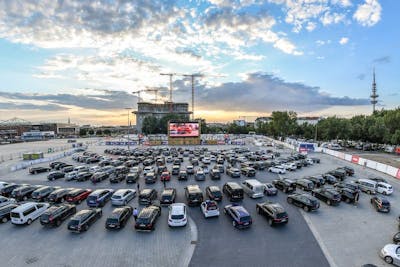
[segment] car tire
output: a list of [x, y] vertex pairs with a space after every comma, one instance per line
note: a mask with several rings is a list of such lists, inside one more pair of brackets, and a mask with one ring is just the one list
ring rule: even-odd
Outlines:
[[285, 193], [289, 192], [288, 191], [286, 187], [283, 191]]
[[237, 224], [236, 221], [232, 221], [232, 224], [235, 228]]
[[61, 221], [59, 220], [57, 220], [56, 223], [56, 227], [59, 227], [61, 225]]
[[32, 220], [30, 219], [27, 220], [27, 225], [28, 225], [32, 224]]
[[369, 190], [368, 189], [367, 194], [371, 195], [371, 191]]
[[387, 195], [386, 191], [382, 191], [384, 192], [382, 194], [386, 196]]
[[81, 202], [81, 200], [78, 200], [77, 202], [78, 206]]
[[331, 204], [332, 204], [330, 200], [327, 200], [327, 205], [331, 206]]
[[384, 257], [385, 262], [389, 264], [392, 264], [393, 262], [393, 258], [389, 256], [385, 256], [387, 257]]
[[60, 203], [62, 203], [66, 200], [63, 198], [62, 198], [60, 199]]
[[34, 170], [34, 174], [37, 174], [39, 172], [35, 171]]
[[270, 217], [270, 219], [268, 219], [268, 223], [272, 228], [273, 224], [273, 221]]
[[303, 210], [307, 212], [309, 212], [309, 210], [310, 210], [308, 206], [303, 206]]
[[260, 213], [260, 209], [257, 205], [256, 210], [259, 215]]
[[345, 201], [346, 203], [350, 203], [351, 202], [349, 198], [346, 198]]
[[86, 231], [84, 232], [88, 231], [89, 227], [87, 224], [83, 227], [83, 231]]
[[2, 223], [5, 223], [9, 220], [7, 219], [9, 218], [6, 217], [2, 218], [1, 222], [2, 220]]
[[287, 202], [290, 204], [294, 203], [293, 202], [293, 200], [291, 198], [287, 198]]

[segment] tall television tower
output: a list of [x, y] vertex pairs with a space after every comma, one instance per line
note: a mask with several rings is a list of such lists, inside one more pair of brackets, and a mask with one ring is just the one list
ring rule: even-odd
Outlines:
[[379, 96], [377, 93], [376, 83], [375, 78], [375, 68], [373, 71], [373, 78], [372, 89], [372, 93], [370, 97], [371, 99], [371, 101], [370, 101], [373, 106], [373, 113], [375, 113], [375, 106], [378, 102], [378, 100], [377, 100]]

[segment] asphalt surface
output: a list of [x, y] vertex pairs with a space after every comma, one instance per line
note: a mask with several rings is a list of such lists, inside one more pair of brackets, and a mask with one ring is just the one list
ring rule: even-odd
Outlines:
[[[7, 259], [6, 263], [10, 266], [26, 266], [27, 262], [33, 266], [179, 266], [190, 253], [189, 249], [194, 243], [196, 246], [189, 266], [328, 266], [328, 263], [318, 244], [297, 207], [287, 204], [285, 194], [279, 192], [277, 197], [265, 197], [255, 200], [251, 199], [246, 195], [242, 203], [254, 219], [250, 229], [236, 230], [227, 216], [222, 213], [223, 206], [230, 203], [225, 200], [220, 204], [221, 216], [217, 218], [204, 219], [199, 207], [190, 207], [188, 213], [198, 228], [198, 237], [194, 240], [189, 227], [177, 229], [167, 229], [167, 209], [163, 207], [163, 214], [157, 223], [156, 230], [150, 234], [134, 232], [132, 220], [123, 231], [113, 233], [104, 229], [105, 219], [112, 209], [109, 203], [103, 209], [103, 218], [92, 226], [87, 233], [76, 235], [69, 233], [66, 229], [66, 223], [57, 229], [43, 229], [39, 222], [27, 227], [17, 227], [10, 224], [0, 226], [0, 245], [13, 247], [13, 250], [0, 250], [0, 258]], [[117, 184], [110, 184], [107, 180], [95, 185], [88, 182], [47, 181], [46, 174], [28, 175], [26, 169], [9, 174], [5, 180], [22, 183], [49, 184], [67, 187], [92, 188], [136, 188], [135, 184], [127, 186], [124, 182]], [[264, 217], [256, 214], [255, 204], [269, 199], [278, 201], [288, 210], [290, 221], [286, 226], [271, 228]], [[228, 177], [224, 174], [220, 180], [212, 181], [207, 174], [207, 181], [199, 182], [190, 177], [188, 181], [178, 181], [174, 176], [167, 186], [177, 188], [178, 195], [176, 202], [185, 202], [183, 186], [198, 183], [202, 190], [207, 186], [213, 184], [221, 186], [228, 181], [241, 181], [246, 178], [235, 179]], [[263, 182], [275, 179], [277, 175], [262, 171], [257, 173], [256, 178]], [[160, 181], [153, 185], [145, 185], [141, 179], [140, 188], [156, 188], [161, 193], [163, 185]], [[93, 146], [89, 150], [102, 153], [106, 146]], [[69, 157], [62, 161], [78, 164]], [[136, 197], [129, 205], [138, 206]], [[24, 245], [18, 246], [18, 240], [24, 240]], [[219, 146], [212, 149], [224, 149], [228, 146]], [[182, 166], [188, 165], [187, 158]], [[80, 208], [86, 207], [86, 204], [81, 204]]]

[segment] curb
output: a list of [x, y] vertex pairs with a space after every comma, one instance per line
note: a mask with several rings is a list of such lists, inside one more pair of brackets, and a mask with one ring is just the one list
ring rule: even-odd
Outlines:
[[180, 265], [185, 267], [189, 265], [194, 252], [198, 239], [198, 231], [197, 226], [190, 216], [188, 218], [190, 228], [191, 236], [190, 243], [188, 247], [183, 254], [182, 258], [182, 265]]

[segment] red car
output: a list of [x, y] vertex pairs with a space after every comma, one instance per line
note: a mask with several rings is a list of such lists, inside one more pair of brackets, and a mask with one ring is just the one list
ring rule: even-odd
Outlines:
[[91, 189], [75, 189], [73, 190], [67, 194], [66, 199], [66, 201], [70, 203], [79, 204], [87, 198], [88, 196], [92, 191]]
[[162, 172], [160, 179], [161, 177], [161, 181], [170, 181], [171, 176], [170, 175], [169, 171], [165, 171], [167, 172]]

